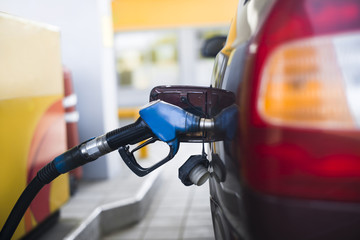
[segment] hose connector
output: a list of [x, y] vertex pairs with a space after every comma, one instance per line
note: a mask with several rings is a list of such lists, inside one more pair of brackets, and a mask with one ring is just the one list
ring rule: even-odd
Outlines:
[[65, 173], [71, 170], [83, 165], [87, 163], [95, 160], [101, 156], [112, 151], [112, 149], [108, 146], [105, 135], [103, 135], [96, 138], [91, 139], [71, 149], [60, 155], [53, 160], [55, 167], [59, 173]]
[[86, 142], [81, 145], [80, 148], [81, 153], [85, 156], [85, 158], [89, 159], [90, 161], [95, 160], [101, 156], [108, 153], [112, 151], [112, 150], [109, 146], [106, 139], [106, 135], [102, 135], [98, 137], [97, 137]]

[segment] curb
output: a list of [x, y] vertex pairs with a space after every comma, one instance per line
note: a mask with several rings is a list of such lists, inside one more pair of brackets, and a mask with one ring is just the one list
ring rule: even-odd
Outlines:
[[102, 235], [106, 235], [114, 230], [139, 221], [143, 218], [149, 208], [155, 193], [161, 181], [161, 171], [155, 171], [154, 173], [150, 174], [135, 196], [130, 198], [103, 205], [98, 207], [75, 229], [64, 237], [65, 240], [95, 240], [100, 239]]

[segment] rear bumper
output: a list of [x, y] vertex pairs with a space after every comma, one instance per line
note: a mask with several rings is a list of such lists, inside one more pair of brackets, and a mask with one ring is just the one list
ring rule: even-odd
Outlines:
[[299, 239], [303, 240], [308, 239], [331, 240], [344, 239], [351, 240], [360, 239], [360, 204], [309, 200], [297, 200], [261, 195], [247, 189], [244, 193], [244, 200], [246, 215], [250, 236], [254, 239]]
[[[243, 204], [241, 217], [234, 222], [233, 216], [226, 216], [225, 204], [218, 201], [218, 197], [212, 195], [212, 208], [213, 214], [222, 215], [216, 217], [222, 220], [229, 232], [233, 233], [230, 239], [242, 239], [261, 240], [265, 239], [270, 240], [285, 240], [289, 239], [296, 240], [337, 240], [341, 239], [352, 240], [360, 240], [360, 204], [352, 203], [306, 200], [297, 200], [260, 194], [248, 189], [243, 189], [242, 198]], [[239, 229], [243, 230], [241, 236], [235, 236]], [[216, 209], [216, 214], [213, 210]]]

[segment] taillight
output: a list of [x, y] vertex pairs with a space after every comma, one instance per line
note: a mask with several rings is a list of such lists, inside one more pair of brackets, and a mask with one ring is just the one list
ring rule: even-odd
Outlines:
[[274, 5], [263, 25], [249, 47], [249, 59], [242, 93], [244, 97], [241, 102], [244, 110], [242, 121], [246, 121], [242, 128], [245, 132], [247, 146], [243, 166], [245, 178], [250, 187], [271, 194], [308, 198], [355, 201], [360, 201], [360, 1], [352, 0], [278, 0]]
[[[360, 62], [360, 32], [334, 36], [314, 37], [290, 42], [277, 47], [268, 57], [261, 74], [261, 83], [258, 101], [258, 111], [263, 119], [274, 124], [304, 127], [339, 129], [355, 129], [357, 124], [360, 123], [359, 115], [360, 111], [360, 100], [360, 79], [360, 70], [357, 66]], [[348, 51], [347, 43], [354, 51]]]

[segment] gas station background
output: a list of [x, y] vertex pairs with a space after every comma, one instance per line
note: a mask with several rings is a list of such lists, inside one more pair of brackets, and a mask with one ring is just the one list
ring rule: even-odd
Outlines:
[[[7, 13], [24, 18], [56, 26], [60, 29], [61, 37], [61, 53], [63, 65], [71, 71], [78, 100], [77, 106], [80, 116], [78, 124], [79, 128], [80, 142], [118, 127], [118, 118], [117, 111], [119, 107], [139, 107], [147, 103], [149, 90], [155, 85], [174, 84], [209, 85], [213, 60], [201, 59], [200, 54], [200, 45], [204, 37], [219, 33], [226, 34], [233, 15], [228, 13], [236, 10], [237, 0], [185, 0], [179, 1], [157, 0], [153, 1], [147, 0], [121, 0], [111, 1], [105, 0], [57, 1], [35, 0], [37, 1], [3, 0], [0, 3], [0, 10]], [[110, 178], [120, 173], [121, 165], [116, 152], [107, 156], [103, 160], [94, 162], [84, 166], [83, 177], [88, 178]]]
[[[2, 26], [0, 41], [3, 50], [9, 48], [9, 44], [18, 50], [7, 52], [2, 50], [2, 66], [12, 65], [2, 69], [0, 83], [3, 91], [0, 98], [2, 119], [2, 140], [6, 141], [8, 132], [21, 139], [24, 144], [19, 144], [20, 149], [7, 148], [3, 151], [8, 158], [13, 158], [13, 154], [8, 151], [16, 152], [25, 159], [3, 159], [1, 164], [3, 171], [3, 178], [7, 178], [20, 168], [21, 178], [16, 177], [17, 181], [12, 181], [11, 187], [19, 188], [1, 202], [4, 208], [9, 210], [11, 204], [32, 176], [26, 169], [31, 169], [29, 164], [38, 160], [25, 157], [38, 149], [48, 149], [43, 157], [56, 155], [66, 150], [65, 139], [65, 126], [61, 121], [52, 127], [45, 124], [55, 111], [58, 118], [65, 114], [63, 110], [45, 110], [49, 106], [59, 104], [64, 93], [61, 65], [70, 71], [77, 100], [76, 107], [80, 117], [78, 123], [79, 137], [81, 142], [114, 129], [134, 119], [138, 108], [147, 103], [151, 88], [158, 85], [178, 85], [183, 84], [209, 86], [213, 60], [202, 58], [200, 53], [201, 43], [205, 38], [220, 34], [226, 36], [232, 15], [228, 15], [229, 9], [236, 9], [237, 0], [222, 1], [216, 0], [177, 1], [117, 0], [45, 1], [1, 0], [0, 10], [21, 25], [15, 29], [11, 19], [7, 24], [7, 17], [0, 18]], [[18, 237], [30, 230], [49, 215], [55, 213], [69, 198], [68, 175], [64, 175], [52, 184], [48, 194], [31, 206], [14, 237]], [[116, 152], [83, 167], [83, 179], [107, 179], [121, 174], [122, 162]], [[36, 111], [30, 111], [28, 105], [35, 102], [30, 99], [29, 103], [15, 108], [9, 101], [20, 102], [15, 98], [24, 97], [21, 92], [26, 92], [26, 97], [40, 99], [38, 105], [43, 107]], [[12, 31], [20, 32], [18, 44], [12, 43]], [[13, 69], [20, 74], [19, 81], [15, 82], [9, 69]], [[119, 120], [119, 112], [131, 112], [128, 118]], [[43, 131], [47, 146], [40, 141], [34, 143]], [[43, 48], [48, 48], [45, 58], [39, 55]], [[39, 31], [49, 32], [52, 37], [43, 37]], [[26, 124], [15, 121], [16, 117], [31, 124]], [[37, 206], [48, 206], [49, 210], [40, 210]], [[49, 96], [50, 100], [41, 100], [43, 95]], [[40, 74], [34, 75], [25, 75], [35, 71]], [[16, 61], [16, 57], [30, 61]], [[31, 89], [22, 84], [31, 84]], [[56, 145], [56, 152], [51, 152]], [[11, 91], [5, 86], [11, 86]], [[30, 143], [31, 149], [26, 148]]]

